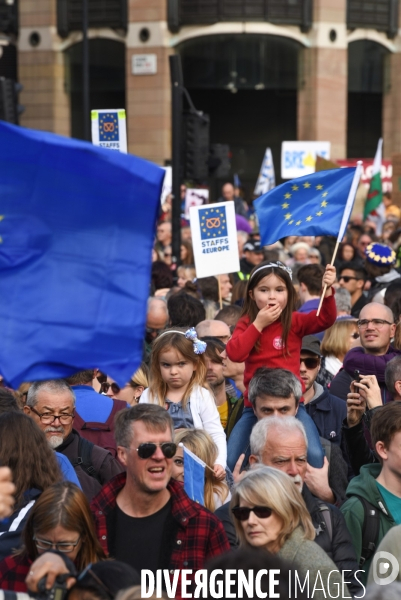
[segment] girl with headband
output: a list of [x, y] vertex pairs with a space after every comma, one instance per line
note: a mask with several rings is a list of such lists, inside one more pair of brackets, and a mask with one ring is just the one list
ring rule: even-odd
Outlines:
[[158, 336], [152, 346], [150, 370], [150, 386], [141, 395], [140, 403], [155, 403], [166, 408], [173, 420], [175, 429], [184, 429], [197, 428], [204, 429], [212, 438], [218, 449], [218, 454], [214, 468], [215, 477], [220, 480], [224, 480], [226, 475], [225, 471], [227, 454], [225, 433], [221, 424], [219, 414], [213, 397], [209, 390], [204, 387], [207, 369], [203, 355], [206, 348], [206, 343], [198, 340], [194, 327], [188, 330], [176, 328], [165, 331]]
[[[232, 337], [226, 348], [228, 357], [235, 362], [245, 362], [244, 383], [246, 389], [244, 395], [244, 412], [232, 432], [229, 441], [229, 468], [233, 469], [238, 458], [244, 452], [249, 441], [249, 436], [256, 419], [248, 395], [249, 382], [259, 367], [280, 368], [289, 370], [299, 378], [304, 390], [305, 386], [300, 378], [300, 354], [303, 336], [317, 333], [330, 327], [335, 322], [337, 314], [332, 286], [336, 278], [335, 266], [327, 265], [323, 278], [322, 285], [328, 285], [320, 314], [317, 318], [317, 310], [309, 313], [295, 313], [296, 294], [291, 277], [291, 270], [280, 262], [257, 265], [252, 271], [248, 283], [242, 314], [237, 324]], [[308, 461], [313, 466], [319, 468], [323, 465], [323, 453], [316, 428], [301, 403], [297, 415], [307, 430], [309, 444]]]

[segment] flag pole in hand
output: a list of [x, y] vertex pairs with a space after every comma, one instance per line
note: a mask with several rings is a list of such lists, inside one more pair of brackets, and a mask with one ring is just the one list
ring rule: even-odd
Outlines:
[[[339, 231], [335, 248], [333, 254], [331, 262], [331, 266], [333, 266], [335, 261], [339, 245], [342, 240], [344, 236], [353, 207], [357, 191], [362, 173], [362, 161], [358, 161], [351, 187], [349, 193], [346, 205], [344, 211]], [[327, 285], [325, 285], [323, 290], [318, 309], [316, 315], [319, 316], [325, 294], [327, 290]]]

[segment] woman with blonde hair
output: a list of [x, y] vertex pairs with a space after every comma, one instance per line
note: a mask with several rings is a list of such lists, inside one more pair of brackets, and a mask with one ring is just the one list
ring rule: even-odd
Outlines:
[[143, 392], [149, 385], [149, 367], [143, 362], [127, 384], [122, 388], [111, 378], [108, 376], [106, 382], [101, 383], [101, 392], [114, 399], [124, 401], [131, 406], [135, 406], [138, 402]]
[[179, 481], [184, 481], [184, 460], [182, 444], [206, 464], [205, 475], [204, 498], [204, 506], [212, 512], [231, 499], [231, 494], [228, 486], [225, 481], [220, 481], [216, 479], [213, 471], [213, 466], [216, 462], [218, 451], [217, 447], [210, 435], [205, 431], [201, 429], [191, 429], [189, 430], [182, 430], [177, 433], [174, 438], [177, 445], [177, 450], [173, 460], [173, 478]]
[[309, 513], [299, 490], [290, 477], [280, 470], [264, 466], [251, 468], [235, 487], [231, 503], [231, 510], [234, 517], [235, 527], [241, 545], [258, 548], [262, 551], [268, 551], [290, 562], [297, 571], [300, 581], [303, 582], [308, 575], [310, 590], [314, 589], [313, 599], [321, 600], [338, 595], [338, 589], [343, 589], [348, 594], [347, 588], [336, 566], [324, 551], [313, 541], [316, 533]]
[[331, 381], [342, 367], [344, 358], [347, 353], [350, 349], [361, 345], [359, 332], [356, 319], [338, 319], [331, 327], [326, 330], [321, 346], [321, 351], [324, 358], [324, 367], [328, 373]]

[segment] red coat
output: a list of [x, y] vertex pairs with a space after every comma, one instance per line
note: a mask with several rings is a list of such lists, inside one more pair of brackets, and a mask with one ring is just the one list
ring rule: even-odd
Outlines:
[[[315, 316], [317, 311], [306, 313], [293, 312], [292, 317], [292, 323], [287, 342], [287, 354], [283, 357], [282, 346], [282, 322], [278, 320], [259, 332], [247, 316], [240, 318], [237, 324], [232, 337], [227, 344], [226, 349], [228, 357], [235, 362], [245, 362], [244, 383], [246, 390], [244, 396], [244, 404], [248, 407], [252, 406], [248, 399], [248, 385], [257, 369], [261, 367], [288, 369], [300, 379], [300, 354], [303, 336], [320, 332], [332, 326], [336, 319], [337, 313], [334, 294], [324, 299], [319, 317]], [[255, 350], [255, 345], [259, 341], [260, 351]]]

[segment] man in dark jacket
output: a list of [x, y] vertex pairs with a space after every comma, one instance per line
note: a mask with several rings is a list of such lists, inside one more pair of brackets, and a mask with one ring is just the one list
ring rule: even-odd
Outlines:
[[303, 394], [304, 402], [306, 410], [314, 422], [319, 432], [320, 436], [339, 446], [341, 443], [341, 429], [343, 421], [346, 416], [346, 402], [330, 393], [328, 389], [316, 382], [321, 363], [320, 341], [316, 336], [310, 335], [303, 338], [300, 359], [300, 376], [305, 385], [305, 390]]
[[[259, 421], [253, 428], [250, 441], [251, 449], [250, 464], [256, 464], [260, 463], [283, 471], [293, 478], [295, 484], [302, 490], [302, 494], [316, 531], [315, 542], [327, 553], [337, 566], [340, 572], [347, 571], [344, 578], [352, 595], [360, 595], [362, 588], [355, 577], [358, 566], [351, 538], [342, 515], [338, 508], [330, 504], [323, 502], [311, 493], [304, 481], [307, 467], [307, 438], [302, 424], [293, 417], [287, 417], [283, 420], [279, 417], [270, 417]], [[225, 504], [214, 513], [222, 520], [231, 546], [235, 548], [238, 544], [228, 504]]]
[[100, 491], [101, 487], [113, 477], [124, 470], [120, 463], [113, 457], [109, 451], [95, 445], [79, 436], [78, 432], [73, 429], [73, 421], [75, 414], [75, 397], [73, 391], [64, 380], [46, 380], [33, 383], [28, 390], [27, 402], [23, 411], [32, 418], [44, 432], [51, 447], [66, 456], [70, 461], [74, 468], [83, 490], [89, 501]]
[[235, 282], [240, 281], [245, 281], [249, 279], [250, 274], [254, 267], [260, 264], [264, 259], [264, 252], [259, 240], [253, 240], [245, 243], [243, 247], [244, 258], [240, 259], [240, 272], [233, 274]]
[[[347, 404], [347, 416], [342, 425], [343, 436], [348, 452], [350, 462], [355, 475], [359, 474], [361, 467], [366, 464], [378, 462], [378, 458], [369, 446], [365, 436], [365, 431], [370, 429], [370, 424], [374, 414], [383, 404], [380, 388], [375, 375], [362, 376], [358, 383], [354, 380], [352, 390], [348, 395]], [[394, 402], [401, 402], [401, 356], [396, 356], [387, 364], [385, 372], [385, 385]]]
[[355, 370], [359, 371], [361, 375], [375, 375], [381, 387], [383, 404], [392, 399], [385, 386], [385, 370], [387, 363], [401, 352], [392, 347], [390, 343], [394, 336], [396, 327], [393, 314], [390, 308], [382, 304], [373, 302], [366, 305], [361, 309], [358, 324], [361, 342], [361, 347], [351, 349], [346, 355], [343, 362], [343, 368], [333, 379], [330, 386], [330, 392], [345, 401], [350, 390], [350, 384], [355, 378]]

